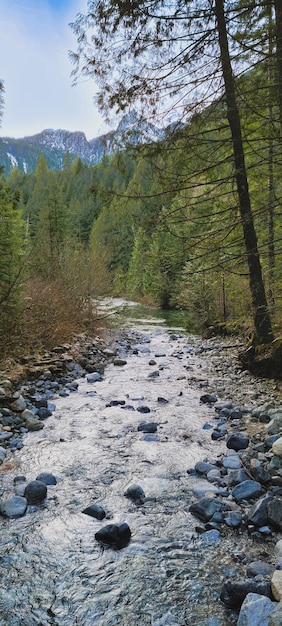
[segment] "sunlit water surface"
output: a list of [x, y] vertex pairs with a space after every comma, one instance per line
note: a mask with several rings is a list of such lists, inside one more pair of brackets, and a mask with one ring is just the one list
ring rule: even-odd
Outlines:
[[[138, 353], [126, 355], [127, 364], [120, 368], [111, 364], [106, 368], [103, 381], [92, 384], [80, 378], [78, 390], [66, 398], [55, 397], [56, 411], [46, 422], [43, 430], [26, 436], [24, 448], [15, 454], [16, 470], [1, 477], [4, 488], [13, 492], [13, 478], [22, 473], [29, 480], [34, 480], [41, 471], [48, 471], [56, 475], [59, 484], [48, 488], [48, 497], [40, 507], [30, 507], [25, 517], [14, 520], [1, 519], [1, 626], [70, 625], [91, 626], [193, 626], [210, 624], [230, 626], [236, 623], [236, 616], [225, 609], [219, 601], [219, 592], [225, 577], [236, 573], [236, 564], [231, 556], [236, 550], [236, 537], [224, 535], [217, 546], [207, 545], [202, 536], [194, 532], [197, 521], [189, 512], [191, 489], [196, 479], [189, 477], [186, 470], [205, 457], [216, 458], [226, 446], [220, 442], [211, 442], [210, 431], [203, 430], [204, 423], [212, 419], [212, 410], [199, 402], [202, 390], [190, 381], [191, 377], [200, 377], [204, 364], [194, 350], [199, 340], [178, 330], [173, 338], [165, 320], [141, 316], [140, 309], [130, 303], [130, 318], [123, 313], [123, 326], [142, 333], [142, 341], [137, 344]], [[103, 549], [94, 536], [97, 529], [109, 522], [128, 522], [133, 536], [128, 546], [121, 550]], [[143, 506], [137, 506], [123, 495], [131, 484], [141, 484], [148, 499]], [[102, 522], [81, 513], [85, 507], [96, 502], [105, 509], [108, 517]], [[138, 424], [144, 420], [158, 422], [157, 436], [149, 438], [137, 430]], [[105, 406], [112, 400], [126, 400], [135, 410]], [[123, 301], [107, 302], [105, 311], [122, 310]], [[151, 413], [144, 415], [136, 410], [141, 405], [149, 406]], [[159, 377], [147, 378], [155, 370], [159, 371]], [[160, 404], [158, 397], [168, 399], [168, 404]], [[150, 358], [156, 361], [156, 366], [149, 365]]]

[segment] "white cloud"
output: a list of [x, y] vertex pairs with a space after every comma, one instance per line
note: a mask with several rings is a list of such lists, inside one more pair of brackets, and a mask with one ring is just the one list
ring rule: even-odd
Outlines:
[[95, 86], [93, 81], [80, 82], [76, 87], [72, 87], [71, 71], [72, 67], [67, 53], [71, 49], [76, 50], [76, 40], [69, 25], [79, 11], [85, 11], [86, 0], [57, 0], [54, 7], [54, 0], [2, 0], [1, 7], [0, 41], [1, 73], [0, 77], [5, 82], [5, 104], [1, 130], [1, 135], [20, 137], [34, 134], [46, 128], [59, 128], [84, 131], [89, 139], [101, 134], [105, 129], [105, 125], [93, 101]]

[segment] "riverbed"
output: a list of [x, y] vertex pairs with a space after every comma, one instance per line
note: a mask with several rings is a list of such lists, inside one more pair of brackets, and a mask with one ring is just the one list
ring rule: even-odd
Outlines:
[[[199, 460], [219, 458], [226, 450], [225, 440], [211, 441], [211, 431], [205, 425], [213, 423], [214, 413], [211, 407], [199, 401], [205, 390], [214, 391], [225, 400], [237, 387], [238, 402], [254, 403], [267, 398], [276, 402], [279, 391], [273, 382], [261, 382], [241, 373], [240, 390], [236, 384], [236, 342], [206, 341], [188, 334], [179, 326], [168, 326], [165, 319], [140, 316], [132, 302], [130, 318], [123, 314], [123, 331], [113, 330], [119, 357], [125, 361], [124, 365], [108, 364], [100, 381], [89, 383], [86, 377], [78, 379], [78, 388], [65, 398], [55, 396], [52, 400], [57, 407], [41, 431], [29, 433], [24, 440], [24, 447], [13, 455], [15, 469], [2, 476], [2, 487], [12, 492], [14, 477], [23, 474], [29, 482], [42, 472], [50, 472], [57, 477], [57, 485], [48, 487], [48, 497], [40, 506], [30, 506], [24, 518], [10, 520], [1, 519], [1, 626], [73, 626], [234, 626], [238, 616], [218, 600], [222, 583], [244, 571], [242, 563], [247, 554], [256, 556], [270, 548], [258, 545], [250, 536], [226, 530], [214, 544], [196, 531], [197, 521], [188, 510], [193, 499], [192, 488], [199, 480], [188, 472]], [[119, 551], [103, 547], [95, 538], [95, 534], [104, 524], [125, 522], [130, 526], [132, 536], [129, 544]], [[126, 489], [133, 484], [140, 485], [146, 494], [145, 502], [139, 505], [124, 496]], [[107, 513], [102, 522], [81, 512], [93, 503], [99, 504]], [[157, 424], [156, 433], [144, 433], [137, 428], [143, 420]], [[121, 318], [115, 316], [117, 330]], [[122, 308], [116, 300], [117, 311]]]

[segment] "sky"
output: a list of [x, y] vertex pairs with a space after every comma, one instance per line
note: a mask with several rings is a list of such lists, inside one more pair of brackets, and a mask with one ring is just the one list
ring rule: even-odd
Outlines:
[[0, 79], [4, 81], [5, 90], [4, 97], [4, 110], [0, 130], [0, 136], [21, 137], [32, 135], [48, 128], [85, 132], [88, 140], [98, 136], [110, 129], [105, 124], [93, 100], [97, 88], [93, 80], [81, 79], [77, 86], [72, 86], [71, 72], [73, 67], [68, 57], [69, 50], [76, 51], [76, 39], [69, 25], [79, 12], [85, 13], [87, 6], [87, 0], [0, 0], [1, 13], [0, 30]]

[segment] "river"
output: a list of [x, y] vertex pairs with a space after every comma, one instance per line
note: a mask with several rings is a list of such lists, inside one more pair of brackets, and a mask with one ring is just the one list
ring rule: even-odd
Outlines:
[[[253, 549], [252, 539], [247, 536], [242, 539], [231, 532], [222, 535], [219, 543], [212, 545], [194, 530], [198, 523], [188, 510], [192, 500], [191, 490], [197, 479], [188, 475], [187, 470], [206, 457], [212, 459], [222, 454], [226, 447], [223, 441], [212, 442], [209, 430], [203, 429], [204, 424], [212, 420], [213, 410], [199, 401], [209, 375], [208, 351], [200, 351], [201, 339], [188, 335], [179, 327], [170, 327], [165, 319], [140, 316], [140, 309], [132, 304], [120, 315], [112, 316], [124, 329], [118, 344], [120, 356], [127, 361], [121, 368], [109, 363], [101, 382], [89, 383], [84, 377], [78, 380], [78, 389], [65, 398], [55, 397], [56, 410], [45, 422], [44, 430], [27, 434], [22, 449], [13, 454], [16, 469], [2, 476], [3, 487], [12, 491], [14, 477], [22, 473], [30, 482], [41, 472], [51, 472], [58, 478], [57, 486], [48, 487], [48, 496], [43, 505], [29, 508], [24, 518], [10, 520], [1, 519], [1, 626], [74, 626], [231, 626], [237, 623], [237, 615], [224, 607], [219, 600], [220, 587], [226, 578], [237, 574], [244, 554]], [[133, 535], [128, 546], [120, 550], [102, 547], [95, 539], [95, 534], [104, 524], [127, 522]], [[131, 484], [140, 484], [146, 495], [145, 504], [138, 506], [123, 495]], [[107, 513], [102, 522], [81, 512], [92, 503], [99, 503]], [[158, 424], [157, 433], [149, 436], [137, 430], [140, 421], [152, 421]], [[125, 406], [107, 406], [112, 400], [124, 400]], [[146, 416], [136, 409], [145, 406], [151, 410]], [[113, 307], [121, 311], [122, 301], [114, 301]], [[114, 313], [108, 301], [106, 313]]]

